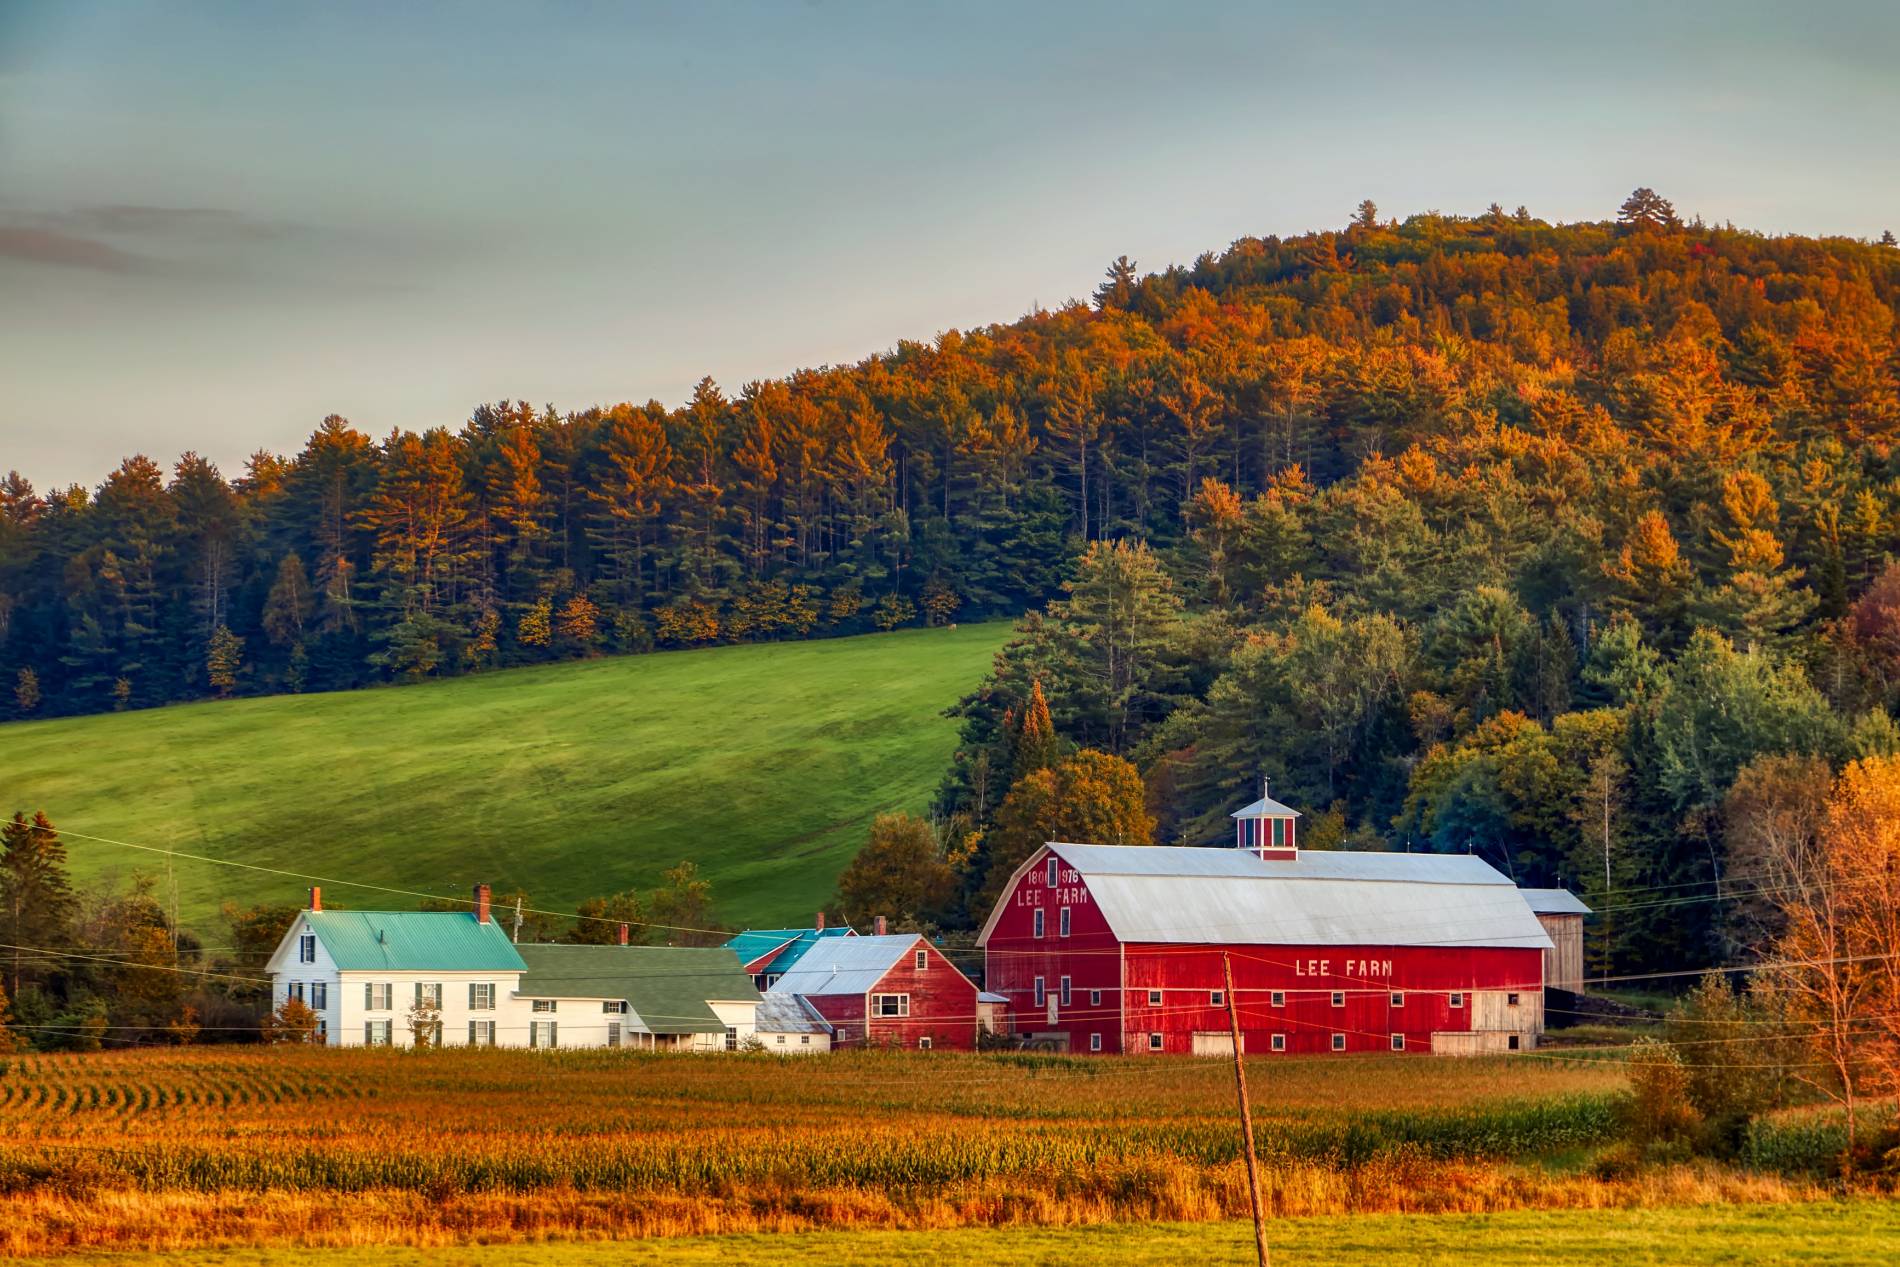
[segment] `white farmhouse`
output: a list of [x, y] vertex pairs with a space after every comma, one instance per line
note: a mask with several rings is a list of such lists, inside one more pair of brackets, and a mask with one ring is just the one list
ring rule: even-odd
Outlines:
[[732, 950], [628, 947], [623, 924], [620, 945], [519, 945], [513, 944], [492, 917], [488, 885], [477, 886], [470, 912], [325, 911], [317, 888], [269, 960], [273, 1008], [298, 998], [316, 1012], [319, 1041], [332, 1046], [474, 1045], [549, 1048], [620, 1047], [698, 1051], [731, 1050], [754, 1036], [759, 995]]

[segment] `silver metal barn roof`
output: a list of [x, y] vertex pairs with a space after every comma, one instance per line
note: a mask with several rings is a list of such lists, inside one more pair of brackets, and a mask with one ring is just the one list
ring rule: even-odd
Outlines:
[[1522, 894], [1534, 913], [1541, 914], [1568, 914], [1587, 915], [1593, 913], [1589, 907], [1568, 890], [1560, 888], [1548, 889], [1522, 889]]
[[[1481, 859], [1467, 855], [1307, 852], [1288, 860], [1263, 860], [1248, 850], [1052, 843], [1046, 848], [1080, 873], [1092, 899], [1119, 941], [1156, 943], [1549, 948], [1551, 941], [1517, 887]], [[999, 902], [977, 941], [985, 946], [1005, 905]], [[1046, 855], [1039, 851], [1018, 872], [1024, 875]]]
[[916, 934], [893, 934], [882, 936], [841, 937], [816, 942], [767, 989], [767, 995], [786, 993], [816, 996], [862, 994], [871, 990], [921, 938]]

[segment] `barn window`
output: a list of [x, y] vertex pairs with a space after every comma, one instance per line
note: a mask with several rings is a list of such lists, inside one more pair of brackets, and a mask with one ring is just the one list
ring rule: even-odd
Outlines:
[[1403, 1008], [1405, 1001], [1404, 993], [1395, 991], [1390, 994], [1390, 1006], [1394, 1008]]
[[920, 949], [915, 952], [914, 961], [914, 967], [915, 971], [922, 972], [927, 970], [928, 964], [928, 951]]
[[1390, 1044], [1391, 1050], [1396, 1052], [1403, 1051], [1405, 1046], [1404, 1034], [1400, 1033], [1393, 1033], [1390, 1037]]
[[1464, 992], [1455, 992], [1450, 993], [1450, 1007], [1454, 1009], [1463, 1009], [1465, 1002], [1465, 997]]
[[322, 1010], [327, 1009], [328, 1003], [328, 983], [321, 981], [310, 983], [310, 1005], [313, 1009]]
[[314, 934], [302, 934], [299, 940], [299, 963], [314, 964], [316, 960], [316, 938]]
[[1059, 978], [1059, 997], [1061, 1006], [1068, 1007], [1071, 1003], [1071, 980], [1069, 976], [1065, 975]]
[[1039, 907], [1033, 914], [1033, 937], [1042, 939], [1045, 935], [1046, 923], [1045, 911]]
[[531, 1011], [535, 1013], [554, 1013], [558, 1011], [558, 1001], [551, 999], [534, 999], [531, 1004]]
[[1102, 1049], [1102, 1036], [1099, 1032], [1090, 1034], [1090, 1041], [1089, 1050], [1092, 1052], [1100, 1052]]
[[921, 1050], [930, 1050], [932, 1047], [932, 1040], [931, 1036], [925, 1035], [918, 1038], [918, 1048]]
[[1341, 991], [1335, 991], [1331, 993], [1331, 1005], [1334, 1007], [1343, 1007], [1345, 1004], [1345, 992]]
[[874, 1016], [895, 1018], [906, 1017], [910, 1014], [910, 999], [908, 994], [873, 994], [871, 998], [871, 1011]]
[[468, 1046], [495, 1046], [495, 1022], [490, 1020], [469, 1021], [468, 1030]]
[[1067, 938], [1071, 935], [1071, 909], [1065, 906], [1059, 909], [1059, 936]]
[[470, 1010], [492, 1010], [495, 1005], [495, 985], [491, 983], [470, 983], [468, 988], [469, 994], [468, 1006]]
[[1271, 1035], [1270, 1047], [1273, 1052], [1284, 1052], [1286, 1049], [1286, 1035], [1283, 1033], [1275, 1033]]
[[1149, 1040], [1148, 1045], [1150, 1051], [1159, 1051], [1163, 1050], [1164, 1040], [1163, 1034], [1157, 1032], [1153, 1032], [1148, 1035]]
[[1150, 990], [1148, 993], [1148, 1004], [1152, 1007], [1158, 1007], [1162, 1005], [1163, 998], [1162, 991], [1158, 990]]
[[1102, 992], [1098, 989], [1090, 991], [1090, 1003], [1091, 1007], [1100, 1007], [1102, 999]]
[[1507, 995], [1507, 1005], [1514, 1007], [1519, 1005], [1520, 1001], [1520, 995], [1516, 992], [1509, 992]]
[[1059, 879], [1059, 859], [1052, 854], [1048, 857], [1046, 865], [1046, 879], [1047, 887], [1052, 888], [1058, 887]]
[[1285, 1006], [1286, 1000], [1286, 996], [1284, 991], [1270, 991], [1270, 1006], [1277, 1008]]
[[1507, 1050], [1516, 1051], [1520, 1049], [1520, 1035], [1510, 1034], [1507, 1040]]
[[1225, 995], [1223, 990], [1212, 990], [1209, 994], [1209, 1005], [1212, 1007], [1221, 1007], [1225, 1006]]
[[1331, 1049], [1336, 1052], [1342, 1052], [1346, 1050], [1346, 1035], [1342, 1033], [1333, 1033], [1331, 1037]]
[[1035, 976], [1033, 984], [1035, 1006], [1039, 1008], [1044, 1007], [1046, 999], [1045, 982], [1043, 976]]

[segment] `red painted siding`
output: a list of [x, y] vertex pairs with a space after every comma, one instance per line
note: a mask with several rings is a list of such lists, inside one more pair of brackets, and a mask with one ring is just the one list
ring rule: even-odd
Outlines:
[[865, 999], [862, 994], [824, 996], [816, 995], [803, 996], [810, 1005], [834, 1027], [833, 1044], [838, 1047], [858, 1046], [863, 1044], [865, 1031]]
[[[870, 1043], [916, 1049], [922, 1037], [930, 1037], [932, 1049], [973, 1050], [977, 1040], [977, 986], [921, 937], [870, 993], [909, 995], [909, 1016], [902, 1018], [868, 1016]], [[926, 966], [921, 971], [915, 967], [917, 951], [924, 953]]]
[[[1048, 884], [1046, 855], [1000, 899], [1005, 906], [986, 946], [986, 988], [1009, 998], [1010, 1029], [1019, 1034], [1059, 1034], [1067, 1037], [1071, 1051], [1090, 1051], [1090, 1035], [1100, 1035], [1102, 1052], [1120, 1052], [1122, 1041], [1121, 1006], [1121, 947], [1096, 906], [1081, 876], [1071, 868], [1059, 865], [1056, 885]], [[1037, 976], [1044, 978], [1046, 997], [1057, 999], [1057, 1025], [1049, 1025], [1046, 1001], [1038, 1006], [1034, 989]], [[1070, 1004], [1065, 1008], [1060, 1001], [1060, 982], [1065, 974], [1070, 980]], [[1044, 911], [1044, 936], [1034, 936], [1034, 912]], [[1061, 936], [1061, 910], [1069, 910], [1069, 936]]]

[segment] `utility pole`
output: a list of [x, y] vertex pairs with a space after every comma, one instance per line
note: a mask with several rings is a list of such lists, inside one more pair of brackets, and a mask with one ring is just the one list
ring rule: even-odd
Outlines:
[[1257, 1252], [1260, 1267], [1269, 1267], [1270, 1260], [1264, 1221], [1265, 1216], [1256, 1155], [1243, 1056], [1242, 1036], [1239, 1024], [1230, 955], [1223, 951], [1223, 968], [1226, 1002], [1232, 1036], [1237, 1092], [1251, 1200]]

